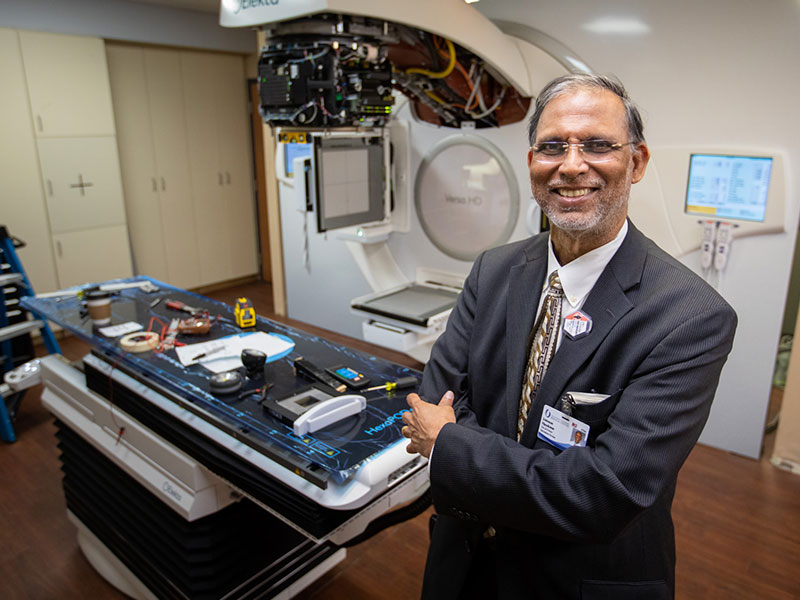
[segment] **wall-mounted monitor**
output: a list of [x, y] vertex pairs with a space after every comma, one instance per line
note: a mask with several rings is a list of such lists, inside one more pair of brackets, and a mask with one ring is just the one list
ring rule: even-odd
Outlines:
[[737, 238], [785, 232], [787, 228], [786, 160], [780, 150], [760, 147], [723, 146], [651, 147], [651, 159], [645, 177], [637, 184], [632, 186], [628, 207], [631, 220], [637, 227], [673, 256], [682, 256], [699, 249], [703, 238], [703, 221], [734, 221], [733, 237]]
[[691, 154], [685, 203], [685, 213], [715, 220], [736, 220], [764, 223], [767, 211], [767, 202], [773, 159], [769, 157], [743, 156], [712, 154]]
[[318, 232], [381, 221], [385, 217], [384, 186], [384, 139], [380, 136], [315, 138], [314, 149], [317, 218]]

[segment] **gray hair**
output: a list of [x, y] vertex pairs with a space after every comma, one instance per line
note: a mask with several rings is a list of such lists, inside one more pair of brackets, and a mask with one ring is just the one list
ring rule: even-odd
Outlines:
[[547, 84], [536, 99], [535, 110], [529, 122], [528, 129], [529, 142], [532, 146], [535, 140], [538, 126], [544, 108], [555, 98], [575, 89], [586, 88], [597, 88], [610, 91], [620, 98], [625, 109], [629, 137], [628, 141], [637, 144], [644, 142], [643, 123], [639, 110], [630, 99], [622, 83], [608, 76], [579, 73], [575, 73], [556, 78]]

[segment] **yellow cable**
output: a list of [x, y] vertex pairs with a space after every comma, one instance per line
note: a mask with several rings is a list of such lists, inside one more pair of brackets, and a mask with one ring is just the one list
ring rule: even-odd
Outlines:
[[450, 104], [445, 101], [433, 92], [428, 90], [425, 90], [425, 94], [432, 99], [438, 103], [448, 108], [450, 108]]
[[456, 62], [456, 55], [455, 48], [452, 42], [446, 39], [445, 41], [449, 51], [449, 64], [445, 70], [437, 73], [425, 69], [417, 68], [412, 68], [405, 70], [406, 74], [418, 73], [435, 79], [447, 77], [454, 69]]

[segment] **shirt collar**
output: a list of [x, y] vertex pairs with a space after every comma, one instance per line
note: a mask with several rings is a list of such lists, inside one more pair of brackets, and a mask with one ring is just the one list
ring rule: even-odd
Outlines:
[[[548, 264], [547, 271], [548, 275], [557, 269], [566, 299], [572, 307], [578, 309], [591, 291], [603, 271], [623, 242], [628, 231], [628, 223], [626, 219], [615, 238], [609, 242], [581, 256], [564, 266], [560, 265], [554, 253], [551, 239], [548, 240]], [[549, 285], [546, 279], [545, 288]]]

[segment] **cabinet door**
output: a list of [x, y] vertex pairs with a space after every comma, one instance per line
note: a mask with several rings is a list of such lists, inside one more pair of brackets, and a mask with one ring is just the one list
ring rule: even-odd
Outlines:
[[97, 38], [26, 31], [19, 33], [35, 130], [38, 137], [69, 136], [93, 136], [114, 135], [114, 124], [105, 53], [103, 41]]
[[210, 53], [181, 51], [181, 65], [188, 140], [193, 198], [198, 237], [201, 242], [198, 253], [203, 283], [210, 283], [230, 279], [229, 248], [232, 243], [237, 243], [230, 235], [229, 225], [230, 213], [234, 208], [228, 205], [225, 184], [225, 175], [221, 167], [218, 139], [216, 89], [224, 85], [218, 78], [219, 69], [216, 55]]
[[136, 273], [150, 276], [167, 282], [169, 278], [158, 187], [159, 183], [155, 160], [144, 53], [141, 47], [107, 44], [106, 48], [109, 70], [109, 76], [113, 101], [126, 213]]
[[217, 107], [217, 133], [226, 192], [225, 201], [228, 208], [228, 226], [232, 242], [228, 247], [228, 258], [231, 277], [240, 277], [258, 273], [257, 240], [257, 217], [252, 166], [252, 148], [247, 88], [243, 58], [239, 56], [218, 55], [216, 59], [219, 84], [215, 87]]
[[198, 241], [204, 242], [203, 238], [198, 236], [190, 182], [189, 151], [179, 52], [170, 50], [146, 49], [144, 53], [154, 150], [158, 173], [157, 182], [159, 193], [165, 254], [169, 276], [167, 281], [174, 285], [187, 288], [194, 287], [202, 283]]
[[53, 236], [56, 249], [56, 260], [61, 288], [89, 282], [99, 282], [111, 279], [132, 276], [128, 235], [126, 225], [69, 232]]
[[31, 120], [25, 79], [17, 32], [13, 30], [0, 28], [0, 71], [3, 75], [2, 89], [0, 93], [0, 185], [0, 224], [6, 225], [10, 233], [24, 240], [28, 245], [18, 251], [19, 257], [35, 290], [40, 293], [58, 289], [52, 246]]
[[46, 192], [51, 232], [57, 233], [126, 223], [125, 218], [119, 162], [115, 137], [86, 138], [58, 138], [38, 140], [39, 156]]

